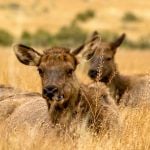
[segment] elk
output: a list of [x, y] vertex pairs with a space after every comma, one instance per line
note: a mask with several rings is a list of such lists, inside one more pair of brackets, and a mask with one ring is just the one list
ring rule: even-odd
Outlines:
[[123, 75], [118, 71], [117, 66], [115, 62], [115, 55], [119, 46], [121, 45], [125, 38], [125, 33], [122, 34], [122, 35], [112, 42], [105, 42], [101, 41], [100, 34], [96, 31], [92, 33], [91, 39], [90, 39], [78, 48], [78, 51], [83, 51], [82, 53], [82, 57], [86, 59], [88, 64], [88, 76], [95, 82], [101, 82], [105, 84], [108, 87], [112, 97], [116, 100], [116, 104], [130, 105], [134, 106], [144, 102], [146, 102], [150, 100], [150, 96], [149, 92], [150, 86], [150, 76], [146, 75], [135, 75], [131, 76]]
[[[43, 103], [44, 101], [40, 94], [39, 93], [23, 92], [19, 90], [14, 89], [15, 88], [3, 86], [3, 93], [0, 93], [0, 98], [2, 98], [0, 102], [0, 123], [7, 121], [5, 120], [10, 120], [6, 123], [10, 122], [10, 125], [11, 127], [16, 124], [17, 125], [21, 124], [23, 121], [24, 119], [25, 121], [27, 117], [28, 119], [28, 123], [31, 124], [35, 123], [35, 120], [39, 118], [39, 114], [40, 115], [46, 111], [47, 105]], [[43, 109], [43, 111], [35, 115], [35, 113], [36, 111], [41, 109], [41, 105], [42, 105]], [[34, 107], [35, 111], [33, 111], [33, 108], [30, 111], [30, 107], [33, 107], [33, 104], [35, 101]], [[21, 108], [23, 110], [22, 113], [18, 113], [18, 110], [19, 112]], [[15, 116], [18, 115], [18, 119], [16, 120], [14, 116]], [[34, 113], [34, 118], [32, 114], [32, 113]], [[4, 93], [7, 94], [9, 95], [4, 95]], [[45, 107], [45, 111], [43, 108]], [[35, 105], [39, 104], [38, 105], [38, 106]], [[38, 115], [38, 117], [35, 116]], [[42, 104], [40, 104], [41, 102]], [[13, 93], [12, 91], [13, 90]], [[44, 120], [44, 117], [43, 118]]]
[[78, 61], [75, 55], [78, 53], [78, 50], [70, 51], [70, 49], [58, 47], [48, 49], [43, 51], [45, 52], [42, 54], [30, 47], [21, 44], [17, 44], [14, 49], [16, 56], [20, 62], [26, 65], [32, 66], [36, 66], [42, 81], [42, 94], [43, 98], [36, 96], [35, 95], [35, 99], [30, 96], [30, 101], [24, 103], [20, 106], [16, 110], [8, 119], [10, 123], [17, 122], [13, 120], [20, 120], [19, 123], [26, 121], [34, 123], [42, 121], [43, 122], [55, 126], [60, 125], [61, 127], [68, 128], [73, 121], [76, 120], [75, 122], [80, 123], [86, 122], [86, 126], [90, 129], [94, 129], [94, 131], [99, 132], [103, 125], [107, 128], [112, 128], [114, 125], [119, 124], [118, 110], [113, 100], [109, 95], [107, 88], [103, 84], [97, 83], [97, 86], [89, 85], [88, 87], [83, 85], [79, 83], [75, 74], [75, 71], [78, 64]]

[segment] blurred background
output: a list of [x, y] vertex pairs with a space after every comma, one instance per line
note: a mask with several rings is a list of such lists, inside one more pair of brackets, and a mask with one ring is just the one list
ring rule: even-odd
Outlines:
[[150, 0], [84, 0], [77, 0], [73, 1], [67, 0], [28, 0], [24, 1], [16, 0], [0, 0], [0, 46], [11, 46], [12, 42], [20, 41], [25, 44], [45, 47], [53, 45], [75, 46], [83, 42], [86, 38], [88, 34], [94, 30], [98, 30], [102, 34], [102, 39], [106, 39], [110, 40], [123, 32], [127, 33], [127, 39], [123, 46], [125, 46], [133, 49], [137, 48], [148, 49], [150, 48]]
[[[12, 45], [16, 43], [22, 43], [31, 46], [40, 50], [53, 46], [61, 46], [73, 48], [83, 43], [94, 30], [98, 30], [100, 33], [103, 41], [112, 41], [124, 32], [128, 35], [123, 44], [117, 52], [117, 61], [119, 69], [122, 72], [127, 74], [138, 73], [149, 73], [150, 69], [150, 31], [150, 0], [73, 0], [28, 0], [24, 1], [18, 0], [0, 0], [0, 84], [8, 84], [19, 87], [22, 87], [26, 89], [31, 89], [35, 90], [37, 86], [32, 87], [32, 80], [38, 78], [38, 74], [33, 67], [26, 67], [19, 63], [14, 56], [12, 49], [13, 49]], [[28, 76], [32, 71], [32, 77]], [[39, 81], [37, 79], [36, 84], [38, 85]]]

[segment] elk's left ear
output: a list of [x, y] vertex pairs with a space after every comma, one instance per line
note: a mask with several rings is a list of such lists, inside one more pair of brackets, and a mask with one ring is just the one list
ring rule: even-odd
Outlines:
[[40, 61], [40, 59], [42, 55], [36, 51], [32, 48], [21, 44], [18, 44], [14, 46], [14, 51], [16, 56], [20, 62], [26, 65], [34, 66], [38, 66]]
[[83, 44], [81, 45], [75, 49], [71, 50], [71, 52], [73, 55], [77, 55], [84, 49], [85, 45], [86, 44]]
[[111, 46], [113, 50], [116, 49], [121, 45], [124, 40], [126, 36], [126, 34], [124, 32], [118, 39], [111, 43]]

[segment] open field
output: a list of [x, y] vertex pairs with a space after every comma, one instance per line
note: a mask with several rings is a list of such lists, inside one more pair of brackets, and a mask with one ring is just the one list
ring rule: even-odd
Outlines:
[[[42, 137], [42, 134], [37, 132], [37, 128], [33, 129], [29, 126], [19, 132], [19, 134], [15, 133], [6, 137], [3, 137], [3, 134], [0, 134], [0, 149], [11, 149], [18, 150], [23, 148], [32, 150], [36, 149], [68, 149], [89, 150], [93, 149], [100, 150], [128, 150], [126, 149], [133, 150], [150, 150], [150, 141], [149, 143], [150, 135], [150, 111], [149, 106], [141, 106], [137, 108], [126, 108], [120, 111], [120, 116], [122, 123], [122, 129], [118, 136], [114, 135], [101, 137], [94, 137], [88, 133], [84, 131], [80, 131], [80, 138], [76, 140], [72, 139], [73, 138], [68, 137], [67, 133], [62, 137], [59, 138], [55, 136], [50, 132], [50, 136], [49, 134], [48, 137]], [[0, 53], [0, 74], [1, 72], [0, 81], [1, 84], [8, 84], [24, 90], [32, 91], [36, 91], [40, 92], [40, 79], [36, 70], [36, 68], [32, 67], [25, 66], [19, 63], [15, 57], [12, 50], [6, 49], [1, 48]], [[142, 51], [133, 51], [119, 50], [117, 56], [117, 61], [119, 69], [123, 73], [127, 74], [142, 73], [150, 73], [149, 67], [150, 63], [150, 52], [148, 51], [140, 52]], [[86, 82], [85, 78], [85, 74], [83, 74], [81, 67], [80, 67], [77, 73], [79, 77], [79, 79]], [[7, 135], [7, 129], [6, 131], [1, 128], [2, 132], [1, 133], [5, 132], [5, 135]]]
[[99, 135], [100, 136], [94, 136], [84, 130], [81, 129], [78, 134], [80, 135], [80, 138], [76, 139], [72, 139], [67, 133], [60, 137], [56, 136], [52, 131], [49, 131], [49, 134], [45, 137], [44, 138], [43, 133], [39, 132], [35, 125], [35, 128], [28, 126], [18, 131], [11, 134], [2, 126], [4, 125], [0, 125], [0, 149], [3, 150], [18, 150], [22, 149], [27, 150], [49, 150], [47, 149], [54, 150], [99, 150], [149, 150], [150, 148], [150, 141], [149, 143], [150, 135], [150, 112], [149, 107], [140, 106], [139, 108], [126, 108], [122, 110], [120, 110], [120, 117], [122, 121], [122, 125], [121, 132], [116, 135], [112, 134], [103, 136]]
[[[138, 43], [141, 39], [146, 40], [149, 45], [150, 33], [150, 0], [77, 0], [73, 1], [67, 0], [29, 0], [25, 1], [17, 0], [0, 0], [0, 30], [3, 29], [14, 36], [13, 44], [18, 42], [23, 32], [26, 31], [32, 34], [41, 29], [52, 35], [58, 33], [61, 28], [65, 26], [70, 26], [75, 17], [80, 13], [83, 13], [88, 10], [94, 11], [95, 15], [93, 18], [85, 22], [79, 21], [78, 25], [88, 34], [97, 29], [100, 33], [104, 31], [120, 34], [124, 32], [126, 33], [128, 38]], [[120, 108], [120, 118], [122, 123], [121, 132], [116, 135], [112, 134], [113, 135], [98, 136], [94, 137], [89, 133], [81, 129], [79, 132], [80, 138], [78, 139], [72, 139], [67, 133], [62, 137], [55, 136], [51, 130], [49, 136], [43, 137], [43, 133], [38, 131], [38, 127], [33, 128], [28, 126], [17, 132], [19, 133], [14, 132], [8, 136], [8, 132], [5, 128], [5, 122], [4, 124], [0, 122], [0, 150], [57, 150], [150, 150], [150, 106], [140, 106], [136, 108], [127, 107], [124, 109]], [[0, 47], [0, 84], [10, 85], [24, 91], [41, 92], [41, 81], [36, 67], [30, 67], [19, 63], [14, 54], [12, 46], [8, 47]], [[123, 74], [133, 75], [134, 74], [150, 74], [150, 49], [145, 50], [139, 49], [122, 49], [120, 48], [116, 55], [116, 61], [119, 71]], [[91, 82], [86, 73], [86, 61], [83, 64], [78, 66], [77, 76], [81, 82], [87, 83]], [[123, 18], [128, 13], [134, 14], [139, 19], [130, 21], [124, 21]], [[37, 48], [37, 50], [42, 50], [41, 48]]]

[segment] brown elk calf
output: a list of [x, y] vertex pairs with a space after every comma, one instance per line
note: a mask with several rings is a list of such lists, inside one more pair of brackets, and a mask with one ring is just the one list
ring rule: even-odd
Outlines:
[[116, 101], [117, 104], [124, 103], [122, 104], [129, 105], [136, 105], [145, 102], [150, 101], [150, 76], [146, 75], [140, 75], [128, 76], [122, 75], [118, 72], [117, 67], [115, 61], [115, 56], [117, 49], [121, 44], [125, 38], [125, 34], [122, 34], [119, 38], [112, 42], [102, 42], [98, 32], [94, 32], [90, 40], [86, 43], [82, 45], [78, 48], [78, 51], [83, 51], [82, 56], [85, 57], [88, 62], [88, 75], [93, 81], [97, 81], [105, 83], [109, 89], [111, 94]]
[[[108, 92], [105, 86], [99, 83], [98, 86], [94, 86], [90, 85], [88, 88], [83, 85], [79, 84], [74, 72], [75, 72], [78, 62], [75, 56], [78, 52], [74, 51], [72, 54], [69, 49], [63, 48], [53, 48], [46, 50], [41, 54], [32, 48], [20, 44], [15, 46], [15, 53], [19, 61], [25, 65], [36, 66], [42, 81], [42, 94], [46, 101], [41, 102], [41, 100], [36, 101], [36, 100], [31, 101], [22, 106], [17, 109], [15, 113], [10, 118], [10, 120], [15, 120], [20, 119], [23, 123], [23, 120], [27, 120], [28, 115], [30, 119], [37, 117], [37, 120], [42, 120], [41, 115], [43, 118], [43, 111], [47, 119], [47, 114], [49, 114], [49, 118], [52, 125], [56, 125], [58, 124], [62, 127], [68, 127], [71, 123], [75, 121], [79, 123], [86, 122], [86, 126], [90, 128], [94, 128], [96, 132], [100, 131], [103, 125], [108, 128], [112, 127], [114, 125], [118, 124], [118, 113], [117, 108], [114, 102], [110, 97]], [[45, 104], [47, 103], [49, 113], [47, 113], [47, 109], [45, 109]], [[42, 108], [39, 110], [36, 108]]]

